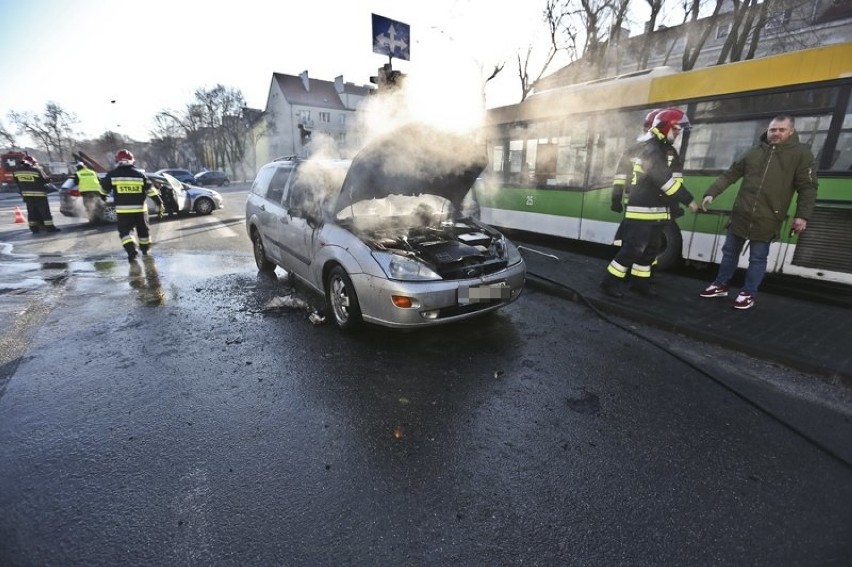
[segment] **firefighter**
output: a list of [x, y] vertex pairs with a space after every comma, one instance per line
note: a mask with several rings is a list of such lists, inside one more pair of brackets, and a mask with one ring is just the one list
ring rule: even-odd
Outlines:
[[[629, 156], [636, 152], [636, 145], [641, 144], [644, 136], [653, 126], [656, 115], [665, 109], [656, 108], [648, 112], [644, 118], [642, 134], [638, 137], [635, 145], [627, 149], [618, 166], [614, 177], [611, 210], [620, 214], [624, 210], [623, 206], [627, 201], [628, 195], [625, 191], [626, 180], [631, 169], [630, 159], [624, 159], [624, 156]], [[681, 177], [683, 166], [677, 150], [673, 145], [668, 145], [667, 150], [667, 161], [675, 177]], [[684, 212], [679, 203], [673, 198], [670, 205], [672, 217], [672, 221], [683, 216]], [[615, 234], [613, 244], [620, 246], [624, 224], [623, 219]], [[662, 240], [658, 245], [658, 253], [662, 246]], [[656, 260], [652, 263], [656, 265]]]
[[26, 155], [21, 159], [21, 163], [13, 173], [21, 195], [27, 207], [28, 225], [32, 233], [36, 234], [43, 228], [48, 232], [60, 232], [59, 228], [54, 225], [48, 201], [47, 194], [56, 189], [50, 184], [47, 176], [34, 157]]
[[138, 249], [147, 256], [151, 243], [146, 199], [150, 197], [158, 203], [161, 216], [164, 209], [162, 198], [145, 174], [140, 170], [134, 167], [135, 161], [133, 154], [128, 149], [120, 149], [115, 155], [116, 167], [100, 181], [107, 194], [112, 193], [118, 219], [117, 223], [119, 236], [123, 247], [127, 253], [128, 261], [133, 262], [138, 255], [137, 244], [132, 232], [135, 228], [138, 239]]
[[89, 222], [95, 222], [96, 216], [96, 211], [100, 208], [107, 195], [100, 183], [97, 173], [80, 162], [76, 166], [75, 180], [79, 191], [82, 197], [84, 206], [88, 214]]
[[631, 288], [640, 294], [655, 295], [651, 283], [651, 266], [657, 255], [664, 225], [672, 219], [672, 199], [688, 206], [695, 213], [699, 206], [683, 185], [683, 177], [672, 170], [670, 159], [674, 155], [672, 145], [683, 130], [689, 128], [689, 122], [684, 112], [676, 108], [666, 108], [652, 116], [652, 126], [623, 157], [618, 167], [612, 206], [615, 211], [621, 204], [621, 194], [616, 195], [619, 177], [624, 180], [619, 184], [629, 195], [623, 224], [621, 248], [607, 268], [607, 273], [601, 283], [604, 292], [611, 297], [623, 297], [623, 283], [629, 275], [632, 279]]

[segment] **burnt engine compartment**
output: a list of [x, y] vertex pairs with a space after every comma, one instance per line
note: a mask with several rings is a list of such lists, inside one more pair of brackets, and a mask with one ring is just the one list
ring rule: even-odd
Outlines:
[[469, 219], [461, 219], [453, 221], [444, 221], [437, 224], [406, 226], [392, 225], [359, 230], [356, 234], [374, 250], [392, 250], [417, 259], [426, 264], [444, 279], [461, 279], [475, 277], [495, 272], [504, 269], [507, 264], [500, 234], [488, 227]]

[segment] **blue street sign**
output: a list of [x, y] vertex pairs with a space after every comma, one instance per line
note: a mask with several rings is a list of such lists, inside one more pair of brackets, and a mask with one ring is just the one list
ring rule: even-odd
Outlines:
[[372, 14], [372, 22], [373, 52], [404, 60], [410, 60], [410, 26], [404, 23], [392, 20], [388, 18], [374, 14]]

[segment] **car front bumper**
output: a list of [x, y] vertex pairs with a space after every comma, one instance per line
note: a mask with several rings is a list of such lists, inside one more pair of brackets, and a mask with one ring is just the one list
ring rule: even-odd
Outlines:
[[[501, 271], [484, 277], [461, 280], [423, 281], [398, 281], [362, 274], [350, 274], [359, 302], [363, 319], [371, 323], [394, 328], [408, 328], [432, 326], [463, 320], [496, 310], [516, 300], [520, 295], [524, 287], [526, 271], [524, 262], [520, 262]], [[410, 298], [412, 307], [397, 307], [392, 300], [394, 296]]]

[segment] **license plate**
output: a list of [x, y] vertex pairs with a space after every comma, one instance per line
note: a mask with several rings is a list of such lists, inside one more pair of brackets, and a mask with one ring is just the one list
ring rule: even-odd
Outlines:
[[510, 298], [510, 289], [506, 282], [499, 282], [499, 283], [477, 286], [460, 286], [458, 292], [458, 304], [484, 303], [499, 302]]

